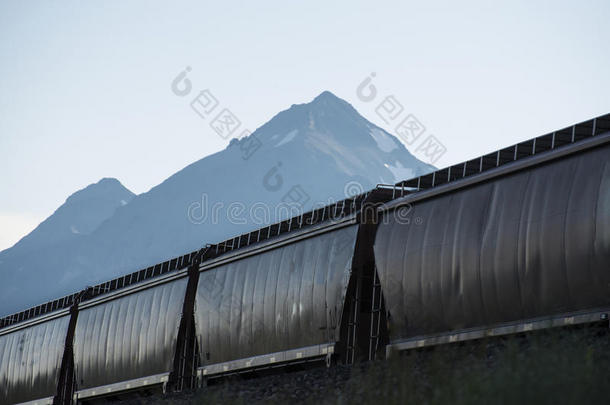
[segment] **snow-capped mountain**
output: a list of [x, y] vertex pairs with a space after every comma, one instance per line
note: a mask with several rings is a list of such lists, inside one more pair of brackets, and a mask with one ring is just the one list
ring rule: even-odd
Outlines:
[[[112, 214], [102, 221], [72, 220], [78, 237], [69, 237], [18, 260], [11, 260], [11, 248], [0, 256], [0, 272], [8, 282], [0, 286], [0, 316], [83, 288], [94, 283], [109, 279], [196, 249], [207, 243], [216, 242], [288, 217], [297, 207], [304, 211], [374, 187], [378, 183], [393, 183], [429, 172], [435, 169], [412, 156], [398, 139], [365, 119], [348, 103], [325, 91], [309, 103], [294, 105], [278, 114], [248, 137], [232, 140], [226, 149], [202, 159], [186, 167], [146, 193], [136, 196], [127, 204], [115, 207]], [[53, 228], [49, 228], [43, 239], [52, 239]], [[68, 221], [61, 221], [59, 228], [64, 232]], [[93, 202], [91, 212], [98, 210]], [[293, 211], [286, 209], [288, 203]]]

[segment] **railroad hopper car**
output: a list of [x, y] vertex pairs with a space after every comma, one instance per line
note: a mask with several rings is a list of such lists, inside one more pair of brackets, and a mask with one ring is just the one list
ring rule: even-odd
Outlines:
[[37, 399], [36, 403], [45, 404], [52, 403], [53, 398], [56, 394], [68, 327], [70, 320], [69, 310], [64, 310], [47, 317], [43, 322], [27, 322], [16, 327], [3, 330], [0, 336], [0, 404], [22, 403]]
[[0, 403], [87, 403], [140, 390], [178, 390], [199, 386], [207, 381], [228, 375], [313, 363], [348, 363], [390, 355], [395, 351], [543, 328], [607, 320], [610, 309], [610, 116], [602, 116], [433, 173], [393, 185], [379, 185], [375, 190], [230, 239], [166, 262], [0, 320]]
[[[229, 247], [229, 241], [207, 247], [200, 252], [211, 259], [192, 262], [186, 267], [119, 288], [109, 289], [101, 284], [99, 295], [86, 290], [71, 308], [62, 309], [32, 319], [38, 326], [31, 327], [26, 323], [18, 323], [2, 330], [0, 345], [2, 355], [18, 356], [1, 363], [15, 365], [23, 378], [16, 373], [0, 374], [1, 381], [12, 382], [2, 393], [1, 403], [46, 403], [95, 402], [98, 398], [143, 389], [160, 391], [195, 386], [205, 379], [232, 372], [298, 363], [330, 361], [340, 337], [346, 290], [349, 282], [358, 226], [354, 214], [331, 221], [318, 219], [320, 223], [295, 225], [296, 229], [275, 236], [270, 234], [272, 226], [265, 229], [266, 236], [256, 231], [258, 242], [240, 249]], [[45, 361], [44, 386], [26, 374]], [[54, 349], [52, 362], [37, 349], [37, 343], [47, 341]], [[53, 340], [48, 340], [48, 322], [57, 323], [60, 316]], [[62, 358], [66, 344], [70, 344], [69, 359]], [[27, 344], [18, 350], [15, 342], [23, 342]], [[61, 371], [69, 376], [62, 380]]]
[[[598, 320], [610, 313], [610, 144], [591, 142], [588, 148], [548, 161], [531, 159], [529, 167], [521, 168], [525, 162], [498, 168], [496, 174], [484, 181], [449, 184], [392, 202], [383, 211], [388, 220], [380, 220], [374, 243], [375, 263], [381, 283], [389, 325], [390, 349], [402, 349], [500, 334], [519, 332], [551, 326]], [[421, 225], [402, 223], [395, 211], [409, 203], [411, 218], [421, 218]]]

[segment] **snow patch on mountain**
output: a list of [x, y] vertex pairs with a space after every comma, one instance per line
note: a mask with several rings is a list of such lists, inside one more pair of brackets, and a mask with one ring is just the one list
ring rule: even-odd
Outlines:
[[285, 135], [283, 139], [278, 143], [274, 146], [278, 147], [287, 143], [293, 140], [298, 133], [298, 129], [297, 131], [296, 129], [291, 131], [286, 135]]
[[371, 135], [376, 142], [380, 150], [387, 153], [392, 151], [396, 149], [397, 145], [394, 140], [383, 131], [377, 128], [372, 128], [370, 132]]
[[410, 179], [417, 176], [416, 175], [413, 169], [404, 167], [399, 161], [395, 161], [395, 165], [384, 164], [385, 167], [391, 171], [394, 176], [394, 181], [397, 182], [404, 180]]

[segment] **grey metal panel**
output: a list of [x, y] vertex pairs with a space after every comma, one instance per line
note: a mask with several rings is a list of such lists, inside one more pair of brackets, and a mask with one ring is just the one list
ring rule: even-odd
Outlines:
[[[400, 220], [400, 210], [387, 211], [377, 231], [374, 249], [376, 263], [382, 285], [386, 306], [390, 313], [390, 339], [394, 340], [429, 334], [610, 305], [610, 145], [603, 146], [506, 176], [417, 202], [407, 216], [411, 221]], [[416, 218], [421, 218], [422, 223], [417, 225]]]
[[339, 328], [332, 329], [330, 313], [339, 318], [342, 312], [345, 292], [351, 270], [352, 259], [358, 227], [351, 225], [221, 265], [201, 273], [198, 287], [195, 310], [196, 329], [204, 364], [214, 364], [271, 353], [336, 341], [339, 337]]
[[394, 341], [390, 344], [386, 346], [386, 357], [388, 357], [396, 350], [406, 350], [424, 347], [465, 341], [487, 337], [507, 335], [545, 329], [590, 323], [595, 323], [608, 316], [610, 308], [601, 308], [584, 312], [558, 314], [553, 316], [498, 324], [493, 326], [464, 329], [438, 334], [419, 336], [413, 338]]
[[75, 400], [80, 400], [93, 397], [118, 393], [122, 391], [137, 389], [162, 384], [168, 381], [169, 377], [169, 373], [160, 373], [162, 374], [153, 375], [131, 380], [123, 381], [116, 383], [103, 386], [99, 386], [92, 388], [85, 389], [75, 392], [73, 398]]
[[10, 404], [24, 402], [54, 396], [56, 391], [69, 321], [69, 316], [63, 316], [0, 336], [0, 404]]
[[262, 355], [249, 357], [247, 358], [220, 363], [212, 364], [199, 368], [198, 375], [203, 376], [211, 376], [217, 374], [223, 374], [255, 368], [273, 366], [279, 363], [287, 362], [314, 361], [316, 360], [311, 358], [321, 359], [329, 353], [334, 353], [334, 344], [326, 344], [298, 348], [281, 352], [269, 353]]
[[187, 278], [182, 278], [82, 309], [79, 313], [74, 340], [74, 357], [76, 370], [78, 389], [91, 388], [171, 371], [175, 347], [187, 282]]

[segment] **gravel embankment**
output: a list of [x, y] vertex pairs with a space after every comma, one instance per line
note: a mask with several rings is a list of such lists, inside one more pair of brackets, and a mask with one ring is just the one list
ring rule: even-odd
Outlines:
[[353, 367], [336, 366], [329, 369], [319, 368], [248, 379], [227, 379], [221, 384], [213, 385], [197, 391], [129, 401], [129, 404], [245, 404], [269, 403], [286, 404], [349, 404], [353, 403], [414, 404], [599, 404], [606, 404], [610, 395], [610, 331], [607, 326], [542, 332], [526, 337], [499, 338], [464, 344], [447, 345], [396, 356], [390, 360], [358, 365]]

